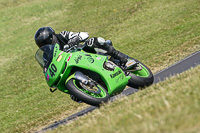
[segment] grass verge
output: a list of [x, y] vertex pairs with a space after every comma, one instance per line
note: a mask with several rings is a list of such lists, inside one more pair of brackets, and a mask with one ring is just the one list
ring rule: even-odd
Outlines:
[[81, 0], [83, 1], [75, 0], [31, 0], [8, 0], [0, 0], [0, 11], [1, 15], [0, 22], [0, 40], [1, 46], [0, 57], [0, 103], [0, 120], [1, 122], [0, 131], [5, 132], [25, 132], [53, 122], [68, 116], [88, 105], [73, 103], [68, 96], [59, 92], [50, 93], [47, 86], [41, 69], [34, 58], [37, 47], [34, 42], [34, 34], [39, 27], [46, 26], [50, 26], [54, 28], [57, 33], [63, 30], [67, 30], [77, 32], [82, 31], [86, 31], [90, 33], [90, 37], [96, 36], [100, 36], [106, 39], [112, 39], [115, 48], [139, 60], [151, 68], [154, 73], [164, 68], [173, 62], [175, 62], [200, 49], [199, 41], [200, 33], [200, 15], [200, 11], [199, 0], [148, 0], [125, 0], [121, 1], [117, 0], [109, 1], [111, 0]]
[[199, 101], [200, 99], [200, 81], [200, 66], [197, 67], [165, 81], [154, 85], [138, 92], [133, 95], [127, 97], [121, 98], [111, 104], [107, 104], [99, 109], [94, 111], [88, 115], [70, 123], [70, 124], [62, 126], [55, 130], [49, 132], [53, 133], [67, 132], [80, 133], [78, 132], [86, 133], [90, 133], [94, 132], [99, 133], [105, 132], [130, 133], [136, 132], [151, 133], [167, 132], [186, 133], [199, 132], [200, 128], [200, 115], [199, 117], [200, 105]]

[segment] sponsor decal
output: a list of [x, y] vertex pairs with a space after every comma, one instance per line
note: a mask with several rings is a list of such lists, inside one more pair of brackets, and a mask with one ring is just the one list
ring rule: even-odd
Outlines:
[[112, 74], [110, 74], [111, 78], [114, 78], [123, 72], [119, 71], [121, 70], [117, 71], [116, 73]]
[[57, 45], [55, 48], [54, 58], [56, 56], [58, 49]]
[[122, 80], [123, 80], [124, 76], [125, 75], [120, 75], [117, 79], [116, 77], [116, 82], [118, 82]]
[[95, 58], [98, 60], [99, 60], [102, 58], [100, 57]]
[[62, 51], [58, 54], [60, 55], [65, 52], [63, 51]]
[[63, 56], [61, 55], [59, 55], [56, 61], [59, 62], [61, 61], [59, 60], [61, 60]]
[[91, 63], [95, 62], [93, 61], [95, 60], [91, 57], [88, 57], [87, 60]]
[[88, 57], [87, 58], [88, 62], [93, 63], [94, 61], [94, 60], [91, 55], [87, 54], [84, 55]]
[[69, 61], [72, 55], [72, 52], [67, 60], [67, 63]]
[[47, 73], [47, 81], [49, 81], [49, 75]]
[[76, 58], [75, 57], [75, 62], [77, 65], [82, 58], [82, 56], [80, 55]]
[[61, 61], [59, 60], [61, 60], [63, 56], [61, 54], [65, 51], [61, 51], [63, 52], [60, 52], [58, 57], [56, 61], [59, 62]]
[[85, 54], [85, 56], [90, 56], [91, 58], [91, 55], [89, 54]]

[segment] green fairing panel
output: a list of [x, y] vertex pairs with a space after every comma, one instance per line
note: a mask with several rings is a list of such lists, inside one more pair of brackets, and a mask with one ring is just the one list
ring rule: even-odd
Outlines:
[[84, 69], [93, 71], [99, 74], [106, 85], [108, 89], [108, 93], [111, 95], [116, 94], [114, 93], [119, 93], [124, 89], [130, 78], [130, 76], [126, 77], [123, 73], [123, 72], [120, 68], [116, 66], [114, 71], [109, 71], [103, 68], [103, 65], [106, 60], [107, 62], [107, 56], [100, 55], [96, 54], [87, 53], [82, 51], [79, 51], [71, 53], [67, 53], [60, 50], [59, 51], [59, 46], [60, 45], [56, 44], [54, 49], [52, 61], [47, 70], [45, 73], [46, 80], [48, 85], [51, 87], [56, 87], [60, 90], [66, 93], [68, 93], [68, 91], [65, 87], [65, 83], [69, 76], [70, 72], [73, 67], [79, 67]]
[[119, 93], [124, 89], [130, 78], [131, 77], [125, 77], [122, 70], [118, 67], [117, 68], [116, 66], [114, 71], [109, 71], [103, 68], [103, 63], [107, 60], [107, 56], [105, 56], [94, 54], [88, 54], [84, 52], [78, 51], [80, 52], [77, 52], [73, 53], [72, 57], [71, 57], [70, 61], [67, 66], [70, 67], [79, 67], [84, 68], [84, 69], [93, 71], [101, 75], [102, 79], [106, 84], [108, 89], [108, 93], [111, 95], [115, 93]]
[[45, 74], [46, 79], [48, 86], [52, 87], [55, 86], [56, 82], [57, 84], [60, 78], [60, 72], [61, 74], [64, 68], [65, 63], [66, 53], [60, 50], [59, 51], [59, 46], [60, 45], [56, 44], [54, 49], [52, 62], [51, 63], [48, 68]]

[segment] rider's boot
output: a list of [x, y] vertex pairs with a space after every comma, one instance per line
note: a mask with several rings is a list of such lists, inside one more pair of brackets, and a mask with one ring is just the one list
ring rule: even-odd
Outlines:
[[126, 66], [126, 68], [135, 67], [136, 67], [138, 63], [133, 59], [128, 60], [128, 56], [124, 54], [119, 51], [118, 51], [112, 46], [112, 42], [110, 40], [106, 40], [105, 43], [106, 43], [105, 46], [109, 49], [108, 52], [111, 56], [112, 57], [115, 59], [121, 60], [120, 61], [122, 66]]
[[117, 50], [112, 46], [112, 42], [110, 40], [106, 40], [104, 44], [104, 45], [107, 50], [107, 54], [108, 54], [115, 59], [119, 60], [121, 65], [124, 66], [126, 65], [124, 64], [126, 64], [128, 60], [128, 56]]
[[[112, 42], [109, 40], [104, 40], [103, 38], [99, 37], [96, 38], [97, 37], [91, 38], [86, 41], [84, 45], [88, 47], [85, 47], [85, 50], [88, 51], [93, 52], [95, 50], [96, 53], [103, 54], [107, 54], [114, 58], [115, 59], [119, 60], [121, 65], [124, 66], [125, 66], [125, 65], [128, 60], [128, 56], [115, 49], [112, 45]], [[94, 49], [93, 51], [91, 50]]]

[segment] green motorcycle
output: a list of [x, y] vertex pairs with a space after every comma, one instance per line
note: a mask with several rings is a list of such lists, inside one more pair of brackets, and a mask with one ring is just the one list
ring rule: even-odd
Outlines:
[[54, 45], [46, 45], [37, 50], [35, 57], [36, 59], [43, 69], [46, 81], [52, 92], [53, 92], [52, 88], [56, 88], [63, 92], [74, 96], [83, 102], [92, 105], [97, 106], [103, 102], [107, 102], [110, 97], [120, 93], [124, 90], [127, 85], [131, 87], [136, 88], [148, 86], [153, 83], [153, 75], [149, 68], [137, 60], [129, 57], [128, 61], [124, 67], [120, 66], [119, 61], [104, 55], [88, 53], [79, 48], [75, 46], [64, 52], [60, 50], [60, 46], [57, 44]]

